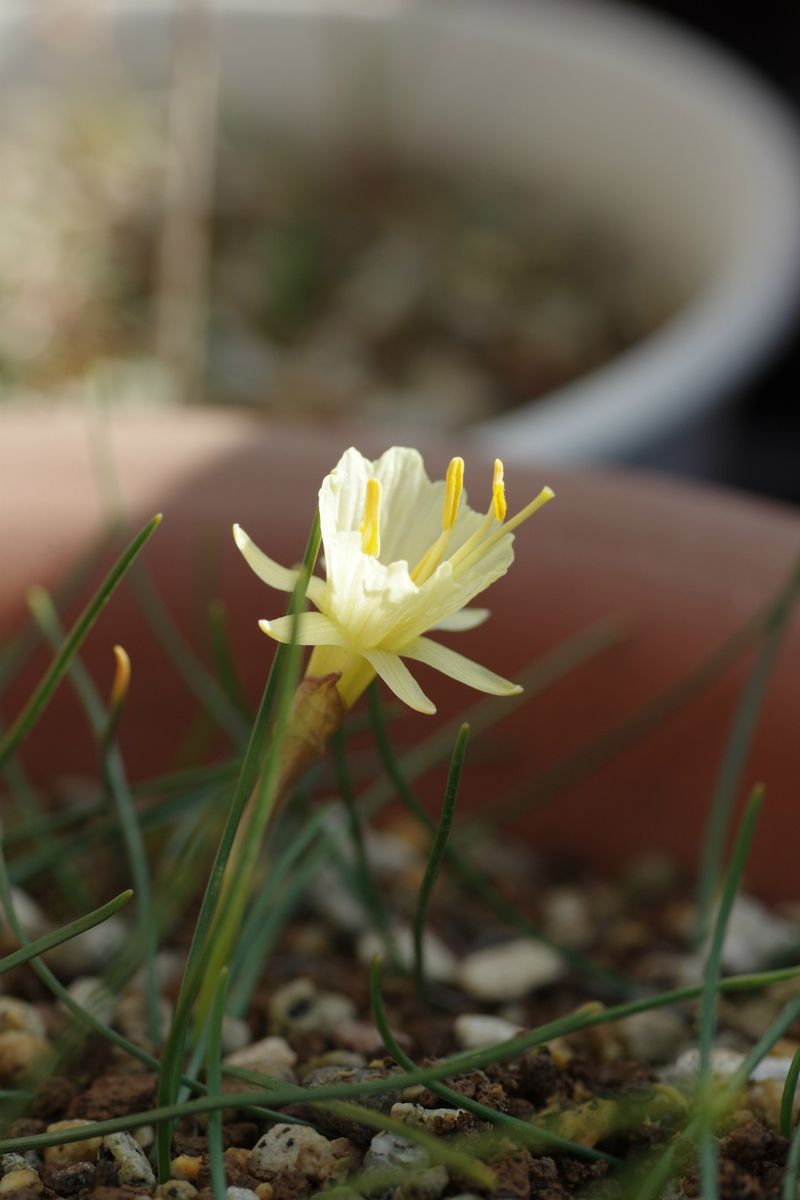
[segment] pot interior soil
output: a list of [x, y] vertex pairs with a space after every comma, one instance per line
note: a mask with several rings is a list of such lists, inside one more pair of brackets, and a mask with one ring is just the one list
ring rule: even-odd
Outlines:
[[335, 162], [308, 162], [299, 151], [265, 146], [263, 132], [222, 122], [216, 146], [197, 151], [203, 128], [193, 130], [191, 155], [216, 162], [214, 187], [176, 200], [167, 163], [190, 152], [169, 142], [159, 104], [121, 89], [69, 103], [45, 93], [17, 96], [0, 130], [0, 173], [10, 181], [0, 200], [0, 228], [24, 228], [41, 253], [20, 256], [18, 237], [0, 241], [0, 373], [6, 393], [67, 392], [79, 379], [113, 397], [143, 388], [154, 398], [180, 394], [187, 382], [186, 333], [168, 316], [177, 304], [201, 329], [189, 398], [262, 407], [286, 420], [391, 424], [392, 428], [455, 429], [537, 398], [612, 359], [665, 321], [683, 298], [668, 269], [578, 198], [554, 194], [544, 180], [537, 188], [385, 160], [376, 152], [343, 151]]

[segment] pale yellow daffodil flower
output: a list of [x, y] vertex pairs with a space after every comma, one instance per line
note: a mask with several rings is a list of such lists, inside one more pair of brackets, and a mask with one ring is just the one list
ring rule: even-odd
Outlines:
[[[338, 676], [338, 691], [345, 705], [351, 706], [377, 674], [400, 700], [424, 714], [436, 711], [407, 666], [406, 660], [426, 664], [479, 691], [497, 695], [514, 695], [520, 687], [425, 635], [434, 629], [459, 632], [474, 628], [488, 617], [488, 610], [467, 607], [474, 598], [507, 571], [513, 560], [513, 531], [555, 495], [547, 486], [515, 516], [507, 519], [502, 463], [496, 462], [488, 510], [483, 514], [469, 508], [463, 488], [463, 459], [453, 458], [444, 481], [430, 482], [418, 451], [394, 446], [372, 463], [353, 448], [346, 451], [333, 471], [324, 479], [318, 496], [326, 578], [311, 577], [306, 595], [318, 611], [303, 613], [298, 622], [298, 643], [314, 647], [306, 672], [307, 677]], [[269, 586], [287, 592], [294, 588], [299, 572], [282, 567], [267, 557], [238, 525], [233, 527], [236, 544], [255, 573]], [[279, 642], [291, 642], [294, 618], [286, 616], [260, 622], [261, 629]]]

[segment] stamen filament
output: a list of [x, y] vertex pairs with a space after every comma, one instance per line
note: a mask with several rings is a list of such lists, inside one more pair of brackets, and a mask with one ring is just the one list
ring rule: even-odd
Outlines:
[[511, 532], [534, 514], [555, 497], [555, 493], [549, 486], [545, 486], [533, 500], [504, 524], [502, 529], [490, 540], [495, 541], [503, 533]]
[[427, 549], [411, 573], [411, 580], [419, 586], [425, 582], [433, 572], [440, 561], [442, 553], [450, 537], [450, 529], [444, 529]]
[[367, 480], [363, 519], [359, 527], [362, 541], [362, 551], [366, 554], [377, 557], [380, 553], [380, 513], [381, 485], [379, 480], [373, 477]]
[[555, 497], [554, 491], [546, 485], [532, 501], [490, 535], [478, 546], [473, 549], [459, 564], [459, 570], [464, 570], [486, 554], [498, 543], [501, 538], [510, 533], [531, 517], [547, 503]]
[[476, 549], [483, 540], [490, 529], [495, 523], [493, 504], [490, 503], [489, 510], [485, 515], [481, 524], [454, 553], [450, 559], [451, 566], [455, 569]]

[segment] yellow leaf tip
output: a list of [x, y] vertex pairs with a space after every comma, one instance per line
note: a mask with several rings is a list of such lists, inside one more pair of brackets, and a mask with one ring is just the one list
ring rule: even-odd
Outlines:
[[113, 648], [115, 659], [115, 672], [111, 688], [109, 703], [111, 711], [118, 710], [125, 700], [129, 689], [131, 674], [131, 663], [127, 651], [120, 644], [115, 644]]

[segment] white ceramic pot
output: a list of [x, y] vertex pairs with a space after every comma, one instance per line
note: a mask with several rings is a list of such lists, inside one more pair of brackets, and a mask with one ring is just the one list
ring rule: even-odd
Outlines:
[[[591, 199], [685, 282], [691, 297], [671, 321], [615, 361], [536, 402], [473, 428], [478, 446], [513, 460], [623, 458], [655, 438], [673, 432], [740, 386], [775, 345], [793, 315], [800, 277], [800, 159], [795, 132], [782, 106], [748, 73], [710, 46], [636, 10], [596, 3], [442, 0], [215, 0], [223, 104], [335, 153], [348, 138], [367, 138], [406, 156], [496, 170], [499, 175], [535, 179]], [[0, 82], [46, 76], [59, 87], [74, 88], [103, 77], [115, 56], [146, 82], [164, 79], [169, 59], [169, 0], [108, 0], [108, 27], [98, 38], [72, 38], [68, 24], [41, 26], [31, 5], [6, 4], [0, 48]]]

